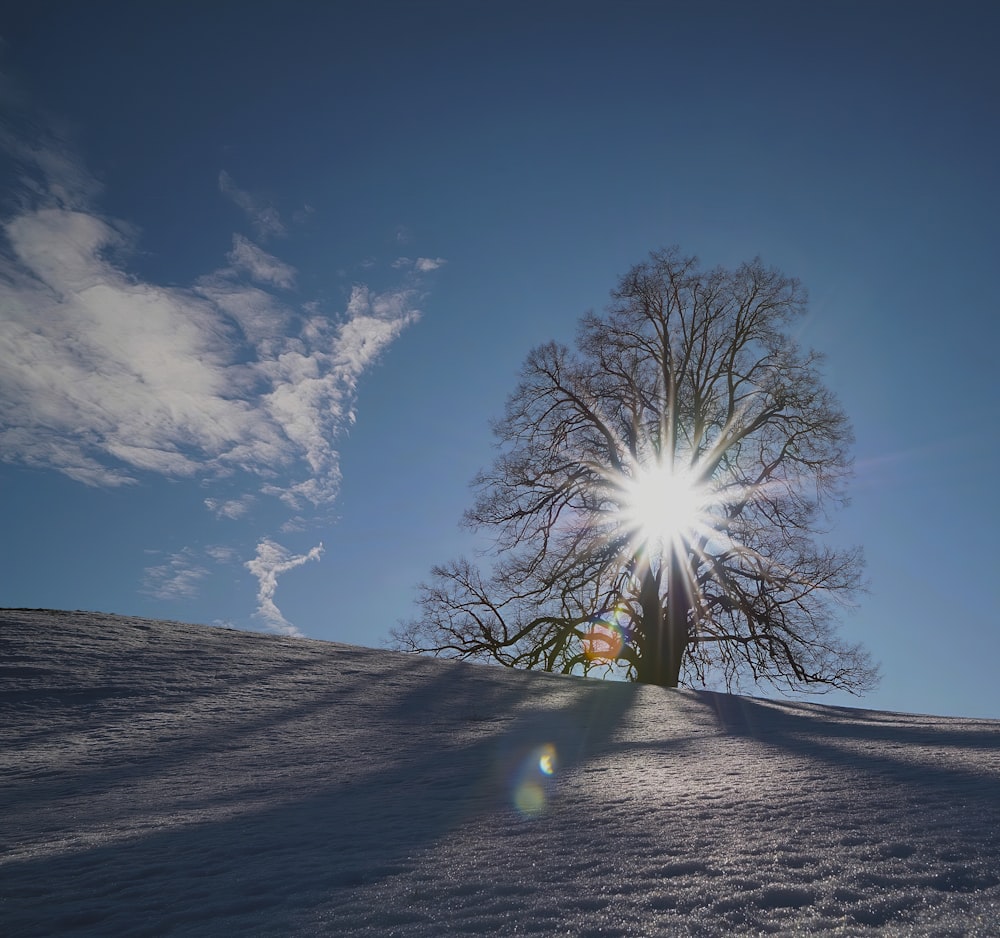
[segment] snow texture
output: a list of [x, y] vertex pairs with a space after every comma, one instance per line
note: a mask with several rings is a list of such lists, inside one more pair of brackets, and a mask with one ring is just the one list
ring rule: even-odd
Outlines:
[[1000, 936], [1000, 722], [875, 712], [527, 673], [301, 639], [90, 613], [0, 610], [0, 931], [5, 935], [380, 935], [843, 935]]

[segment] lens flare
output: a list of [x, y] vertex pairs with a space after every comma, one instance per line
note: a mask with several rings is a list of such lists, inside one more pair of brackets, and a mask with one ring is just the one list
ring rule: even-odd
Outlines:
[[544, 811], [546, 804], [546, 794], [543, 786], [535, 782], [525, 782], [517, 787], [514, 798], [515, 807], [524, 817], [532, 817], [540, 815]]
[[588, 629], [583, 638], [584, 652], [589, 660], [611, 662], [617, 659], [630, 636], [630, 620], [627, 609], [623, 606], [617, 606], [612, 609], [591, 618], [588, 624]]
[[557, 752], [554, 745], [547, 743], [532, 750], [520, 763], [513, 779], [512, 799], [514, 806], [522, 816], [528, 818], [535, 817], [544, 812], [557, 767]]

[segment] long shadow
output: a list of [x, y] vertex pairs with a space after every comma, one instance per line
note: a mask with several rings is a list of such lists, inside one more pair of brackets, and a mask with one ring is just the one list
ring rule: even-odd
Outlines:
[[[191, 731], [133, 762], [128, 752], [115, 752], [109, 763], [35, 787], [33, 800], [55, 807], [68, 782], [82, 786], [82, 798], [119, 789], [124, 803], [105, 821], [108, 843], [42, 857], [7, 862], [0, 867], [0, 914], [7, 935], [214, 933], [261, 933], [253, 924], [262, 914], [278, 933], [291, 933], [304, 914], [345, 901], [358, 889], [411, 868], [413, 856], [473, 818], [500, 813], [512, 824], [522, 823], [512, 792], [536, 752], [550, 746], [564, 770], [602, 752], [637, 691], [634, 685], [498, 673], [486, 668], [415, 659], [372, 670], [369, 659], [339, 655], [340, 677], [317, 663], [315, 679], [333, 682], [265, 712]], [[198, 756], [235, 747], [233, 773], [252, 770], [254, 743], [280, 734], [329, 732], [342, 712], [344, 720], [359, 722], [366, 745], [375, 741], [385, 754], [381, 763], [366, 753], [352, 765], [351, 738], [305, 741], [288, 765], [291, 772], [302, 758], [322, 758], [320, 766], [300, 767], [310, 780], [249, 810], [241, 792], [218, 787], [211, 779], [191, 777], [189, 797], [176, 803], [174, 824], [116, 840], [115, 823], [143, 814], [148, 805], [127, 803], [135, 788], [152, 779], [181, 777]], [[287, 757], [280, 742], [275, 750], [262, 749], [259, 759]], [[16, 816], [6, 824], [8, 838], [18, 836]], [[200, 821], [191, 807], [209, 808], [209, 819]], [[540, 785], [552, 784], [543, 771], [537, 780]], [[371, 684], [386, 692], [381, 704]], [[272, 669], [276, 676], [288, 670], [283, 664]]]
[[[714, 715], [721, 729], [732, 735], [759, 739], [767, 744], [836, 766], [860, 769], [900, 784], [984, 792], [984, 782], [995, 781], [1000, 787], [1000, 721], [964, 721], [959, 727], [954, 720], [833, 708], [818, 709], [807, 704], [768, 702], [716, 692], [694, 691], [693, 698]], [[913, 757], [924, 746], [955, 753], [953, 760], [945, 762], [925, 758], [915, 763]], [[1000, 801], [994, 789], [990, 807], [1000, 815]], [[964, 751], [973, 758], [959, 758]]]
[[[102, 726], [118, 734], [116, 747], [84, 764], [12, 785], [0, 780], [0, 886], [0, 929], [5, 935], [292, 934], [312, 915], [330, 915], [356, 901], [360, 891], [414, 871], [421, 855], [467, 823], [526, 825], [540, 801], [517, 801], [518, 786], [527, 781], [543, 796], [560, 783], [560, 773], [597, 757], [629, 751], [678, 751], [698, 744], [685, 738], [634, 740], [614, 736], [642, 689], [634, 685], [537, 675], [335, 646], [314, 651], [295, 643], [277, 647], [268, 636], [223, 636], [198, 645], [212, 654], [200, 661], [186, 642], [201, 632], [193, 625], [126, 662], [139, 669], [109, 682], [106, 671], [71, 685], [58, 705], [63, 722], [45, 742], [72, 750], [75, 734]], [[696, 729], [720, 730], [838, 768], [860, 770], [894, 784], [957, 792], [974, 822], [1000, 823], [1000, 723], [964, 724], [769, 702], [706, 692], [677, 692], [668, 706], [698, 713]], [[130, 714], [163, 721], [164, 734], [121, 736]], [[170, 682], [147, 689], [137, 675], [161, 666], [174, 668]], [[245, 659], [224, 651], [249, 639], [267, 654]], [[957, 758], [913, 761], [914, 750], [924, 745]], [[30, 840], [37, 855], [13, 860], [13, 847]], [[86, 823], [94, 822], [104, 843], [86, 842]], [[102, 697], [100, 687], [126, 687], [127, 695]], [[177, 654], [189, 655], [190, 668], [177, 667]], [[46, 666], [18, 656], [17, 667]], [[229, 777], [209, 778], [207, 765]], [[162, 783], [162, 803], [149, 803]], [[11, 697], [11, 710], [25, 703]]]
[[[174, 623], [92, 614], [36, 611], [41, 621], [17, 622], [11, 615], [20, 611], [0, 610], [0, 738], [7, 753], [73, 737], [91, 747], [126, 728], [132, 732], [127, 761], [84, 756], [72, 766], [72, 788], [76, 794], [98, 793], [157, 772], [183, 768], [195, 755], [239, 750], [257, 737], [318, 715], [359, 694], [378, 702], [368, 679], [372, 650]], [[21, 804], [63, 794], [67, 785], [65, 772], [46, 777], [29, 776], [18, 782], [12, 772], [1, 786], [8, 813]], [[390, 653], [377, 678], [380, 690], [405, 684], [411, 671], [429, 663], [413, 656]], [[95, 648], [103, 624], [134, 641], [136, 633], [149, 632], [151, 641], [124, 650], [111, 638], [108, 648]], [[57, 637], [45, 646], [46, 658], [16, 653], [19, 637], [22, 647], [29, 644], [31, 629], [42, 627]], [[278, 699], [281, 692], [291, 693], [287, 700]], [[369, 708], [369, 718], [382, 708]], [[282, 686], [294, 677], [292, 688]], [[22, 625], [20, 636], [12, 626]]]
[[[106, 762], [97, 756], [72, 768], [72, 787], [78, 794], [97, 793], [148, 775], [152, 770], [162, 773], [181, 768], [198, 754], [240, 749], [241, 744], [273, 728], [284, 726], [336, 705], [347, 690], [343, 685], [330, 686], [322, 667], [292, 662], [265, 668], [249, 668], [215, 682], [211, 688], [152, 693], [139, 687], [101, 685], [60, 690], [19, 691], [0, 698], [0, 714], [9, 715], [15, 710], [35, 709], [37, 718], [60, 724], [54, 729], [32, 733], [3, 733], [6, 746], [28, 747], [41, 741], [77, 736], [93, 742], [96, 735], [121, 731], [131, 725], [136, 736], [127, 761]], [[57, 775], [51, 779], [27, 778], [19, 784], [8, 781], [2, 788], [7, 810], [14, 810], [22, 801], [32, 802], [63, 792], [67, 781]], [[269, 686], [292, 674], [308, 679], [311, 673], [320, 691], [301, 695], [279, 707], [265, 706]], [[219, 709], [225, 707], [227, 691], [251, 688], [245, 715], [235, 720], [213, 721], [211, 712], [200, 713], [196, 705], [200, 702], [217, 703]], [[140, 738], [140, 724], [145, 718], [151, 722]], [[180, 725], [173, 725], [180, 715], [186, 717]], [[156, 730], [158, 723], [165, 729], [159, 735]], [[254, 686], [261, 690], [256, 696], [251, 690]], [[254, 709], [254, 695], [260, 708]]]

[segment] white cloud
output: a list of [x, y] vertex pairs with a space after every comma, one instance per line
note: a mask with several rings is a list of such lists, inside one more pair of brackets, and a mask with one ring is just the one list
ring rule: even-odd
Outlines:
[[199, 583], [210, 572], [198, 563], [194, 551], [186, 547], [180, 551], [169, 555], [165, 562], [147, 568], [144, 573], [142, 588], [143, 592], [158, 599], [171, 600], [192, 598], [197, 594]]
[[324, 552], [322, 543], [312, 548], [305, 554], [293, 555], [287, 549], [268, 538], [263, 538], [257, 545], [255, 558], [246, 562], [245, 566], [258, 580], [258, 608], [254, 615], [261, 620], [273, 631], [290, 636], [302, 636], [301, 632], [285, 619], [274, 601], [278, 577], [283, 574], [310, 561], [318, 561]]
[[[49, 137], [42, 137], [40, 132], [32, 139], [14, 133], [4, 122], [0, 127], [0, 149], [11, 156], [16, 170], [19, 190], [10, 193], [24, 207], [30, 205], [33, 199], [39, 196], [59, 207], [73, 209], [90, 203], [100, 194], [101, 186], [78, 162], [64, 143]], [[0, 101], [4, 106], [10, 102]]]
[[[402, 330], [419, 318], [414, 284], [380, 293], [356, 284], [345, 310], [331, 319], [312, 304], [292, 304], [245, 280], [244, 273], [271, 287], [293, 284], [294, 269], [237, 236], [229, 261], [188, 288], [162, 286], [135, 278], [121, 263], [135, 235], [88, 207], [94, 188], [64, 154], [47, 160], [37, 147], [34, 184], [17, 213], [0, 222], [7, 243], [0, 248], [0, 460], [54, 469], [89, 485], [115, 486], [133, 483], [141, 472], [206, 479], [242, 473], [260, 478], [263, 492], [280, 497], [296, 509], [330, 503], [336, 496], [341, 475], [336, 440], [353, 419], [358, 378]], [[212, 500], [209, 509], [225, 517], [239, 517], [246, 503]]]
[[225, 195], [244, 212], [261, 238], [286, 235], [287, 230], [277, 210], [268, 201], [239, 188], [229, 174], [224, 170], [219, 173], [218, 181], [220, 190]]
[[226, 500], [211, 498], [206, 498], [203, 504], [218, 518], [225, 518], [236, 520], [244, 516], [248, 511], [254, 500], [252, 495], [245, 495], [238, 498]]
[[236, 271], [246, 272], [256, 283], [271, 284], [288, 290], [295, 286], [296, 269], [266, 252], [241, 235], [235, 233], [233, 250], [229, 253], [228, 257]]
[[448, 262], [443, 258], [431, 258], [419, 257], [414, 260], [405, 256], [399, 256], [390, 265], [395, 269], [413, 269], [420, 273], [430, 272], [438, 269]]
[[234, 268], [222, 268], [198, 279], [193, 289], [194, 293], [210, 302], [225, 317], [238, 327], [244, 341], [256, 350], [258, 357], [268, 357], [278, 354], [288, 341], [288, 333], [294, 329], [296, 315], [295, 310], [265, 290], [239, 279]]
[[217, 564], [224, 565], [235, 563], [239, 558], [238, 552], [232, 547], [221, 545], [211, 545], [204, 548], [204, 553]]
[[[206, 565], [209, 561], [218, 565], [230, 565], [239, 561], [239, 554], [234, 548], [222, 545], [209, 545], [198, 551], [188, 546], [169, 554], [163, 562], [151, 565], [144, 570], [142, 581], [141, 592], [158, 599], [166, 600], [189, 599], [196, 596], [203, 580], [211, 574]], [[146, 552], [155, 555], [160, 551], [151, 550]]]

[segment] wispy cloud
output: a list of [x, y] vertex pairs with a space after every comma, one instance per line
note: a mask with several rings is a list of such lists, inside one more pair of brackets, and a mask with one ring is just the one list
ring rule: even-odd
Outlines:
[[229, 253], [228, 257], [236, 271], [246, 273], [257, 283], [270, 284], [286, 289], [294, 288], [296, 272], [294, 268], [268, 253], [241, 235], [235, 233], [233, 250]]
[[239, 554], [235, 548], [223, 545], [211, 545], [204, 548], [204, 553], [216, 563], [222, 565], [231, 564], [236, 563], [239, 559]]
[[[210, 545], [203, 548], [185, 547], [178, 551], [170, 553], [160, 562], [152, 564], [143, 571], [141, 592], [158, 599], [165, 600], [192, 599], [197, 595], [204, 580], [211, 575], [210, 566], [230, 566], [238, 562], [241, 556], [235, 548], [225, 545]], [[160, 551], [152, 550], [147, 553], [158, 555]]]
[[163, 563], [148, 567], [144, 572], [142, 591], [148, 595], [163, 600], [172, 600], [193, 598], [197, 593], [200, 581], [209, 574], [209, 570], [200, 563], [193, 550], [185, 548], [180, 551], [170, 554]]
[[259, 586], [257, 598], [258, 606], [255, 616], [261, 620], [273, 631], [290, 636], [302, 636], [301, 632], [285, 618], [274, 601], [278, 577], [289, 571], [310, 561], [318, 561], [323, 554], [323, 545], [319, 544], [304, 554], [294, 555], [281, 545], [265, 537], [257, 545], [255, 558], [246, 562], [245, 566], [257, 578]]
[[415, 260], [405, 256], [397, 257], [392, 263], [391, 266], [396, 269], [412, 269], [418, 272], [423, 273], [433, 271], [438, 269], [447, 263], [446, 259], [438, 257], [438, 258], [417, 257]]
[[[237, 234], [228, 261], [187, 288], [160, 285], [137, 278], [123, 265], [136, 237], [124, 224], [101, 215], [91, 205], [97, 188], [64, 148], [50, 140], [47, 146], [22, 146], [17, 159], [25, 168], [19, 209], [1, 222], [5, 242], [0, 248], [0, 460], [54, 469], [89, 485], [115, 486], [134, 483], [142, 472], [201, 479], [244, 473], [260, 478], [262, 492], [279, 497], [296, 510], [330, 503], [336, 496], [340, 478], [337, 438], [353, 420], [358, 379], [402, 330], [419, 318], [417, 282], [380, 292], [355, 284], [345, 309], [324, 314], [316, 304], [297, 304], [264, 288], [294, 286], [295, 269]], [[279, 231], [278, 219], [222, 175], [219, 186], [273, 233]], [[238, 517], [246, 502], [209, 500], [207, 507], [222, 517]]]
[[264, 239], [271, 236], [284, 236], [287, 230], [276, 208], [267, 200], [242, 189], [237, 186], [230, 174], [222, 170], [218, 179], [220, 191], [244, 212], [259, 236]]
[[218, 518], [227, 518], [231, 520], [236, 520], [246, 515], [254, 500], [253, 495], [244, 495], [238, 498], [225, 500], [224, 499], [208, 498], [204, 499], [205, 506]]
[[[79, 162], [65, 145], [53, 140], [44, 130], [37, 128], [31, 134], [15, 133], [8, 122], [0, 122], [0, 150], [11, 157], [15, 175], [14, 181], [16, 188], [5, 194], [24, 209], [29, 208], [37, 198], [66, 209], [79, 208], [89, 204], [100, 195], [102, 186]], [[5, 93], [10, 88], [0, 88], [0, 107], [11, 105], [11, 111], [16, 109], [17, 103], [7, 100]]]

